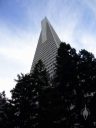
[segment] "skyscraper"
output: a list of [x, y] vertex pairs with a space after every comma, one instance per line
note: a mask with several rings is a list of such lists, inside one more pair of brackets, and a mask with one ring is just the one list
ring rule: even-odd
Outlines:
[[33, 69], [35, 64], [40, 60], [42, 60], [42, 61], [44, 64], [48, 73], [49, 73], [50, 77], [52, 77], [54, 73], [55, 64], [56, 62], [56, 58], [57, 50], [59, 46], [61, 41], [60, 40], [58, 36], [51, 25], [47, 18], [45, 17], [41, 22], [42, 30], [41, 28], [40, 36], [38, 42], [38, 43], [35, 54], [33, 61], [33, 63], [31, 69], [31, 73]]

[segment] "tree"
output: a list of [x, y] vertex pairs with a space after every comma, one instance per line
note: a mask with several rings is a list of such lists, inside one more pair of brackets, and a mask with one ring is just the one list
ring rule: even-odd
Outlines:
[[45, 126], [44, 122], [46, 122], [47, 124], [48, 120], [46, 120], [46, 115], [48, 118], [48, 115], [47, 110], [46, 112], [48, 106], [44, 107], [46, 106], [44, 106], [46, 101], [48, 100], [45, 98], [47, 94], [46, 91], [47, 90], [50, 88], [50, 82], [48, 73], [47, 73], [45, 68], [44, 65], [40, 59], [37, 64], [35, 66], [32, 74], [32, 78], [34, 78], [33, 83], [34, 81], [33, 85], [34, 84], [36, 89], [38, 102], [39, 105], [38, 110], [38, 126], [36, 127], [43, 127]]
[[30, 74], [22, 75], [24, 74], [18, 75], [18, 78], [17, 83], [15, 87], [11, 92], [12, 92], [12, 103], [15, 111], [14, 114], [14, 119], [16, 123], [14, 125], [17, 127], [24, 128], [28, 127], [29, 128], [37, 128], [40, 123], [40, 116], [42, 115], [41, 110], [41, 100], [42, 96], [41, 96], [43, 92], [42, 90], [48, 86], [49, 86], [49, 81], [48, 81], [46, 69], [45, 69], [43, 64], [42, 61], [39, 61], [35, 66], [33, 72]]
[[[86, 127], [90, 128], [94, 126], [96, 126], [96, 121], [95, 119], [96, 115], [94, 111], [96, 111], [95, 106], [93, 111], [92, 105], [96, 106], [95, 104], [96, 100], [96, 60], [93, 54], [85, 50], [81, 50], [77, 55], [75, 48], [74, 50], [70, 45], [65, 43], [61, 43], [58, 52], [56, 60], [56, 68], [54, 80], [54, 84], [55, 88], [57, 88], [59, 92], [61, 101], [63, 102], [63, 111], [62, 109], [63, 114], [59, 115], [61, 116], [61, 120], [63, 119], [62, 123], [62, 127], [70, 128], [73, 127]], [[86, 117], [86, 112], [88, 115]], [[94, 124], [95, 122], [95, 125], [92, 124]]]
[[77, 77], [77, 66], [79, 58], [77, 54], [75, 49], [71, 48], [71, 46], [69, 44], [61, 43], [59, 48], [58, 51], [57, 57], [56, 60], [57, 60], [56, 63], [56, 72], [55, 76], [54, 81], [55, 86], [57, 87], [60, 94], [61, 95], [60, 98], [62, 100], [64, 108], [63, 106], [63, 114], [61, 116], [62, 123], [62, 127], [64, 127], [64, 126], [69, 128], [72, 123], [74, 122], [73, 117], [75, 115], [74, 119], [76, 117], [76, 113], [74, 111], [77, 98], [76, 99], [77, 93], [76, 87]]
[[[78, 55], [79, 55], [80, 59], [79, 58], [78, 71], [78, 79], [79, 89], [79, 93], [80, 93], [83, 100], [82, 104], [84, 105], [82, 106], [86, 105], [86, 106], [89, 110], [90, 117], [89, 115], [87, 119], [83, 124], [84, 126], [89, 127], [89, 128], [94, 127], [94, 122], [96, 122], [95, 117], [96, 119], [95, 113], [96, 115], [95, 111], [96, 111], [95, 107], [92, 106], [95, 106], [96, 98], [95, 99], [96, 87], [96, 60], [93, 54], [85, 50], [81, 50]], [[82, 121], [81, 122], [82, 124]]]
[[7, 116], [5, 112], [6, 100], [5, 96], [5, 92], [1, 92], [3, 93], [0, 93], [0, 127], [6, 127], [5, 122], [4, 124], [5, 120], [6, 122]]
[[9, 111], [10, 113], [9, 108], [9, 104], [8, 100], [5, 95], [5, 94], [4, 90], [1, 94], [0, 92], [0, 127], [5, 128], [10, 127], [11, 128], [12, 124], [11, 126], [10, 116], [8, 115], [10, 115]]
[[70, 46], [70, 45], [65, 43], [61, 43], [59, 48], [58, 51], [56, 59], [56, 68], [54, 77], [52, 81], [50, 81], [49, 76], [41, 60], [40, 59], [33, 69], [32, 73], [18, 75], [18, 79], [15, 81], [17, 82], [15, 88], [11, 91], [12, 95], [12, 100], [8, 100], [5, 96], [5, 93], [0, 93], [0, 127], [5, 128], [9, 127], [12, 128], [36, 128], [40, 127], [53, 128], [88, 128], [96, 127], [96, 59], [93, 54], [85, 50], [82, 50], [77, 54], [75, 49]]

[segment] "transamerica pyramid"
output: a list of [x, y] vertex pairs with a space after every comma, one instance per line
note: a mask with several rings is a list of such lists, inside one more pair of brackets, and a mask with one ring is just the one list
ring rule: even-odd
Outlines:
[[41, 26], [42, 28], [40, 34], [40, 35], [37, 46], [35, 54], [32, 65], [31, 69], [31, 73], [36, 63], [40, 60], [42, 60], [42, 61], [44, 64], [46, 69], [50, 76], [51, 78], [54, 74], [54, 70], [56, 61], [57, 50], [61, 42], [58, 36], [51, 25], [47, 18], [45, 17], [41, 22]]

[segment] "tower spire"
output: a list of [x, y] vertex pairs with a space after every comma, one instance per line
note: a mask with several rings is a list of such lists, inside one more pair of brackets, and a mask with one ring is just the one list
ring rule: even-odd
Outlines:
[[57, 47], [59, 47], [61, 41], [60, 40], [58, 36], [50, 23], [47, 18], [46, 16], [41, 22], [42, 30], [41, 29], [42, 37], [42, 43], [44, 43], [48, 38], [49, 40], [48, 35], [48, 34], [47, 30], [48, 32], [47, 28], [49, 27], [50, 30], [49, 30], [54, 40]]
[[61, 42], [58, 36], [50, 23], [47, 18], [46, 16], [41, 22], [41, 31], [40, 36], [38, 42], [37, 48], [35, 54], [33, 62], [31, 69], [32, 72], [33, 69], [35, 64], [41, 59], [45, 65], [46, 68], [50, 75], [51, 76], [53, 76], [54, 72], [54, 67], [55, 69], [54, 65], [56, 62], [56, 60], [57, 50]]

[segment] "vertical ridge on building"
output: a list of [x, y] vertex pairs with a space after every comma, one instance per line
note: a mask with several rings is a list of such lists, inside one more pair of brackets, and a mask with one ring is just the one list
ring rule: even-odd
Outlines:
[[33, 63], [31, 69], [31, 73], [36, 63], [40, 60], [42, 60], [42, 61], [44, 64], [46, 68], [46, 69], [48, 72], [51, 78], [53, 76], [54, 72], [55, 65], [56, 61], [57, 50], [61, 42], [58, 36], [55, 31], [46, 17], [41, 21], [41, 27], [42, 27], [40, 35], [37, 46], [35, 54], [33, 61]]

